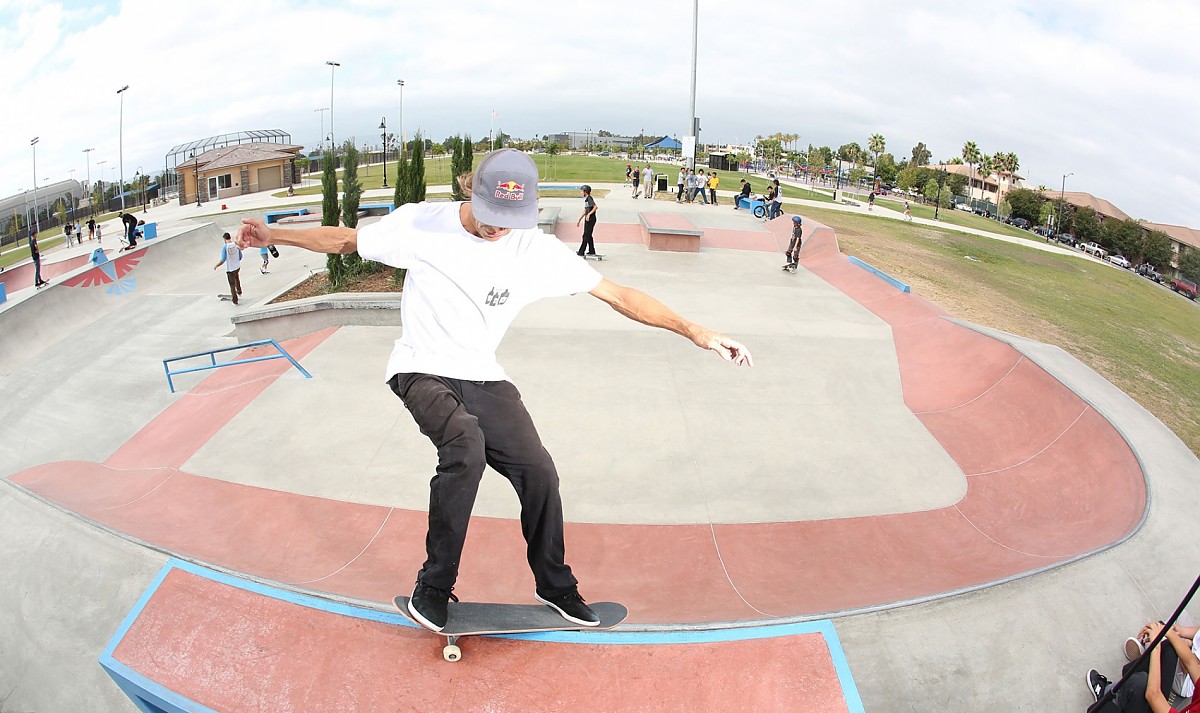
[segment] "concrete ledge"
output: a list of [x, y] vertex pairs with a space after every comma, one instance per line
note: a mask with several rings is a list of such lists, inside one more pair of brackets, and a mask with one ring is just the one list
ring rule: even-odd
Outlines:
[[234, 335], [240, 343], [266, 339], [287, 340], [334, 326], [356, 325], [361, 326], [401, 326], [401, 293], [336, 293], [254, 307], [233, 317]]
[[544, 207], [539, 210], [538, 221], [538, 226], [543, 232], [551, 235], [555, 235], [556, 226], [561, 209], [558, 207]]
[[700, 237], [704, 232], [698, 228], [685, 216], [674, 214], [638, 213], [644, 242], [650, 250], [681, 252], [700, 252]]
[[268, 224], [279, 222], [284, 218], [307, 215], [309, 212], [307, 208], [298, 208], [294, 209], [285, 209], [266, 212], [263, 220]]

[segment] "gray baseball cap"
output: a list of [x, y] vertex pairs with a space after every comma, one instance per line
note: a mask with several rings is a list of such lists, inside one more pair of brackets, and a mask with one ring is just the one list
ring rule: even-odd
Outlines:
[[536, 166], [531, 158], [523, 152], [515, 149], [503, 149], [489, 153], [482, 161], [474, 175], [472, 186], [471, 208], [475, 219], [484, 224], [502, 228], [534, 228], [537, 224], [538, 211], [537, 198], [537, 186], [538, 176]]

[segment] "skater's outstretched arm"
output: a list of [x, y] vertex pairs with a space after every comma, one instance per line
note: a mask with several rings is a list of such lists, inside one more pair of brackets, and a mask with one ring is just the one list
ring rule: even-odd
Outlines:
[[357, 229], [337, 226], [323, 226], [297, 230], [272, 228], [259, 219], [246, 218], [236, 234], [235, 243], [242, 249], [253, 247], [265, 247], [271, 245], [286, 245], [300, 247], [314, 252], [323, 253], [349, 254], [357, 251]]
[[654, 298], [641, 291], [623, 286], [603, 278], [599, 285], [589, 293], [610, 305], [613, 309], [630, 319], [652, 326], [669, 330], [687, 338], [700, 348], [712, 350], [724, 359], [738, 365], [753, 366], [752, 357], [747, 347], [738, 342], [685, 319]]

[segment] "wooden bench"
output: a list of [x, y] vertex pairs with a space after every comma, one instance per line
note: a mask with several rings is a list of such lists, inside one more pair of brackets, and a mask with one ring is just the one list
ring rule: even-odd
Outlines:
[[556, 226], [561, 209], [558, 207], [544, 207], [539, 210], [537, 225], [543, 232], [551, 235], [555, 234]]
[[700, 252], [700, 238], [704, 231], [695, 226], [689, 219], [682, 215], [657, 213], [639, 213], [639, 217], [644, 241], [649, 250], [683, 252]]

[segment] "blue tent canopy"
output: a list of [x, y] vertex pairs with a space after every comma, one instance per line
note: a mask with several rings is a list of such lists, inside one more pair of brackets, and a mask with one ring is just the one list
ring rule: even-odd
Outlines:
[[664, 136], [652, 143], [646, 145], [645, 149], [682, 150], [682, 144], [678, 141], [669, 136]]

